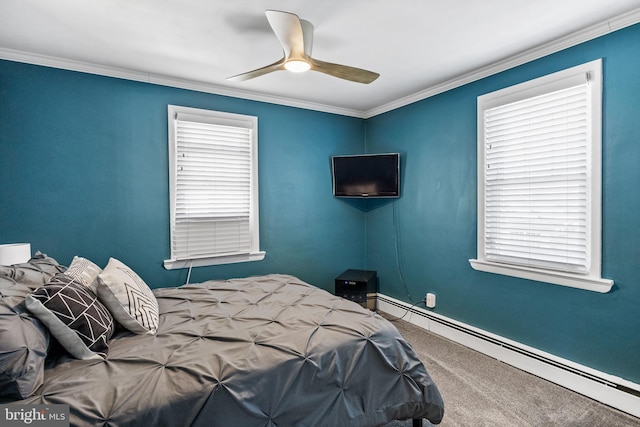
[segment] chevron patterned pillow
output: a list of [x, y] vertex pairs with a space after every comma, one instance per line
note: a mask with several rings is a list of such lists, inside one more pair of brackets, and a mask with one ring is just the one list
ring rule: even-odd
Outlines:
[[61, 273], [54, 276], [50, 281], [27, 296], [24, 301], [27, 309], [47, 327], [49, 331], [70, 354], [79, 359], [101, 359], [105, 357], [108, 350], [108, 341], [114, 331], [114, 321], [106, 307], [98, 301], [96, 295], [85, 286], [66, 274]]
[[120, 261], [111, 257], [108, 264], [98, 276], [98, 297], [109, 310], [117, 322], [130, 331], [137, 334], [155, 334], [159, 323], [159, 313], [158, 304], [154, 294], [145, 282], [131, 269]]

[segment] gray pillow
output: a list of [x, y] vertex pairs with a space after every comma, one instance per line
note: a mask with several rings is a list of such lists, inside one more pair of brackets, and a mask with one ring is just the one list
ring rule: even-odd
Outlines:
[[157, 301], [153, 293], [146, 283], [131, 269], [117, 259], [110, 258], [108, 264], [98, 276], [98, 297], [109, 310], [117, 322], [130, 331], [139, 334], [155, 334], [159, 323], [159, 310]]
[[105, 357], [108, 350], [108, 341], [114, 331], [114, 323], [113, 318], [105, 306], [98, 301], [97, 296], [86, 286], [77, 282], [74, 278], [63, 273], [55, 276], [46, 284], [27, 296], [25, 300], [27, 309], [46, 325], [49, 331], [70, 354], [79, 359], [101, 359]]
[[27, 291], [24, 296], [46, 283], [52, 277], [56, 274], [65, 271], [66, 267], [58, 264], [56, 260], [44, 254], [37, 252], [28, 263], [18, 264], [8, 266], [0, 265], [0, 276], [9, 277], [17, 282], [30, 288], [30, 291]]
[[42, 323], [28, 312], [24, 303], [25, 296], [31, 291], [30, 287], [4, 275], [0, 275], [0, 398], [24, 399], [28, 397], [43, 383], [44, 375], [44, 365], [50, 340], [49, 333]]

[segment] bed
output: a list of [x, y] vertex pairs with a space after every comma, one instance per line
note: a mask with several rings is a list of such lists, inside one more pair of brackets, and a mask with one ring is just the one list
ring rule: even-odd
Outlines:
[[[426, 419], [435, 424], [442, 420], [444, 407], [439, 391], [413, 350], [392, 324], [377, 314], [288, 275], [270, 275], [209, 282], [153, 290], [159, 314], [155, 333], [133, 333], [115, 322], [114, 330], [101, 357], [80, 360], [57, 346], [56, 339], [48, 337], [48, 342], [30, 346], [26, 353], [44, 358], [42, 372], [38, 374], [38, 360], [22, 372], [33, 382], [31, 393], [18, 399], [1, 397], [3, 403], [69, 405], [71, 426], [369, 426], [383, 425], [393, 420]], [[25, 294], [41, 288], [66, 269], [50, 258], [41, 257], [21, 266], [0, 267], [1, 322], [6, 318], [19, 318], [20, 322], [29, 322], [46, 335], [47, 329], [24, 306]], [[0, 386], [7, 390], [8, 380], [0, 378]]]

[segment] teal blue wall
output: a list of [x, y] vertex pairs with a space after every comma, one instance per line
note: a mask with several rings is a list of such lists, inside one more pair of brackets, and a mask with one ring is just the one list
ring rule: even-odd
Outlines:
[[[367, 268], [379, 271], [381, 292], [406, 301], [419, 301], [428, 291], [437, 294], [436, 312], [591, 367], [640, 383], [640, 191], [640, 24], [521, 66], [367, 120], [367, 152], [399, 151], [404, 154], [403, 194], [400, 199], [367, 212]], [[615, 280], [613, 292], [604, 294], [475, 271], [469, 266], [468, 259], [475, 258], [477, 225], [476, 100], [479, 95], [589, 61], [603, 57], [604, 89], [603, 120], [603, 276]], [[408, 293], [404, 289], [396, 261], [398, 257]], [[396, 230], [399, 246], [397, 258], [395, 249]]]
[[[636, 25], [519, 67], [375, 117], [363, 120], [325, 113], [5, 61], [0, 62], [0, 242], [30, 241], [33, 246], [67, 264], [74, 255], [83, 255], [104, 266], [111, 255], [132, 266], [152, 287], [180, 285], [186, 278], [186, 271], [164, 271], [162, 261], [169, 257], [167, 127], [166, 104], [172, 104], [254, 115], [259, 119], [259, 155], [261, 247], [268, 253], [264, 261], [194, 269], [191, 281], [277, 272], [293, 274], [331, 291], [334, 277], [347, 268], [367, 268], [379, 271], [381, 292], [405, 301], [419, 301], [427, 291], [438, 294], [436, 312], [640, 384], [640, 281], [637, 266], [640, 259], [640, 122], [640, 25]], [[476, 255], [476, 96], [598, 58], [604, 58], [603, 275], [617, 282], [612, 292], [603, 294], [474, 271], [467, 261]], [[330, 155], [364, 152], [400, 152], [402, 156], [402, 196], [394, 201], [340, 201], [331, 196]]]
[[271, 273], [290, 273], [326, 289], [333, 290], [333, 278], [348, 268], [362, 268], [364, 264], [364, 213], [334, 199], [331, 191], [330, 158], [332, 154], [361, 152], [364, 144], [364, 121], [360, 119], [161, 86], [4, 61], [0, 61], [0, 242], [30, 242], [33, 250], [41, 250], [67, 265], [75, 254], [84, 256], [103, 266], [112, 255], [134, 268], [152, 287], [180, 285], [186, 280], [186, 270], [165, 271], [161, 263], [170, 256], [167, 133], [167, 103], [258, 116], [259, 136], [260, 247], [268, 253], [263, 261], [193, 269], [191, 281]]

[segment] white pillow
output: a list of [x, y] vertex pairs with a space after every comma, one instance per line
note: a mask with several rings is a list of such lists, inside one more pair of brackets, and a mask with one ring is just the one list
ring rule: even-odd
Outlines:
[[75, 256], [74, 257], [71, 264], [64, 273], [73, 278], [78, 282], [89, 288], [93, 293], [97, 294], [97, 283], [96, 279], [102, 270], [95, 264], [86, 258]]
[[148, 285], [132, 270], [123, 263], [114, 258], [110, 258], [108, 264], [98, 276], [97, 294], [99, 299], [109, 310], [116, 321], [131, 332], [138, 334], [155, 334], [159, 323], [159, 312], [157, 300]]

